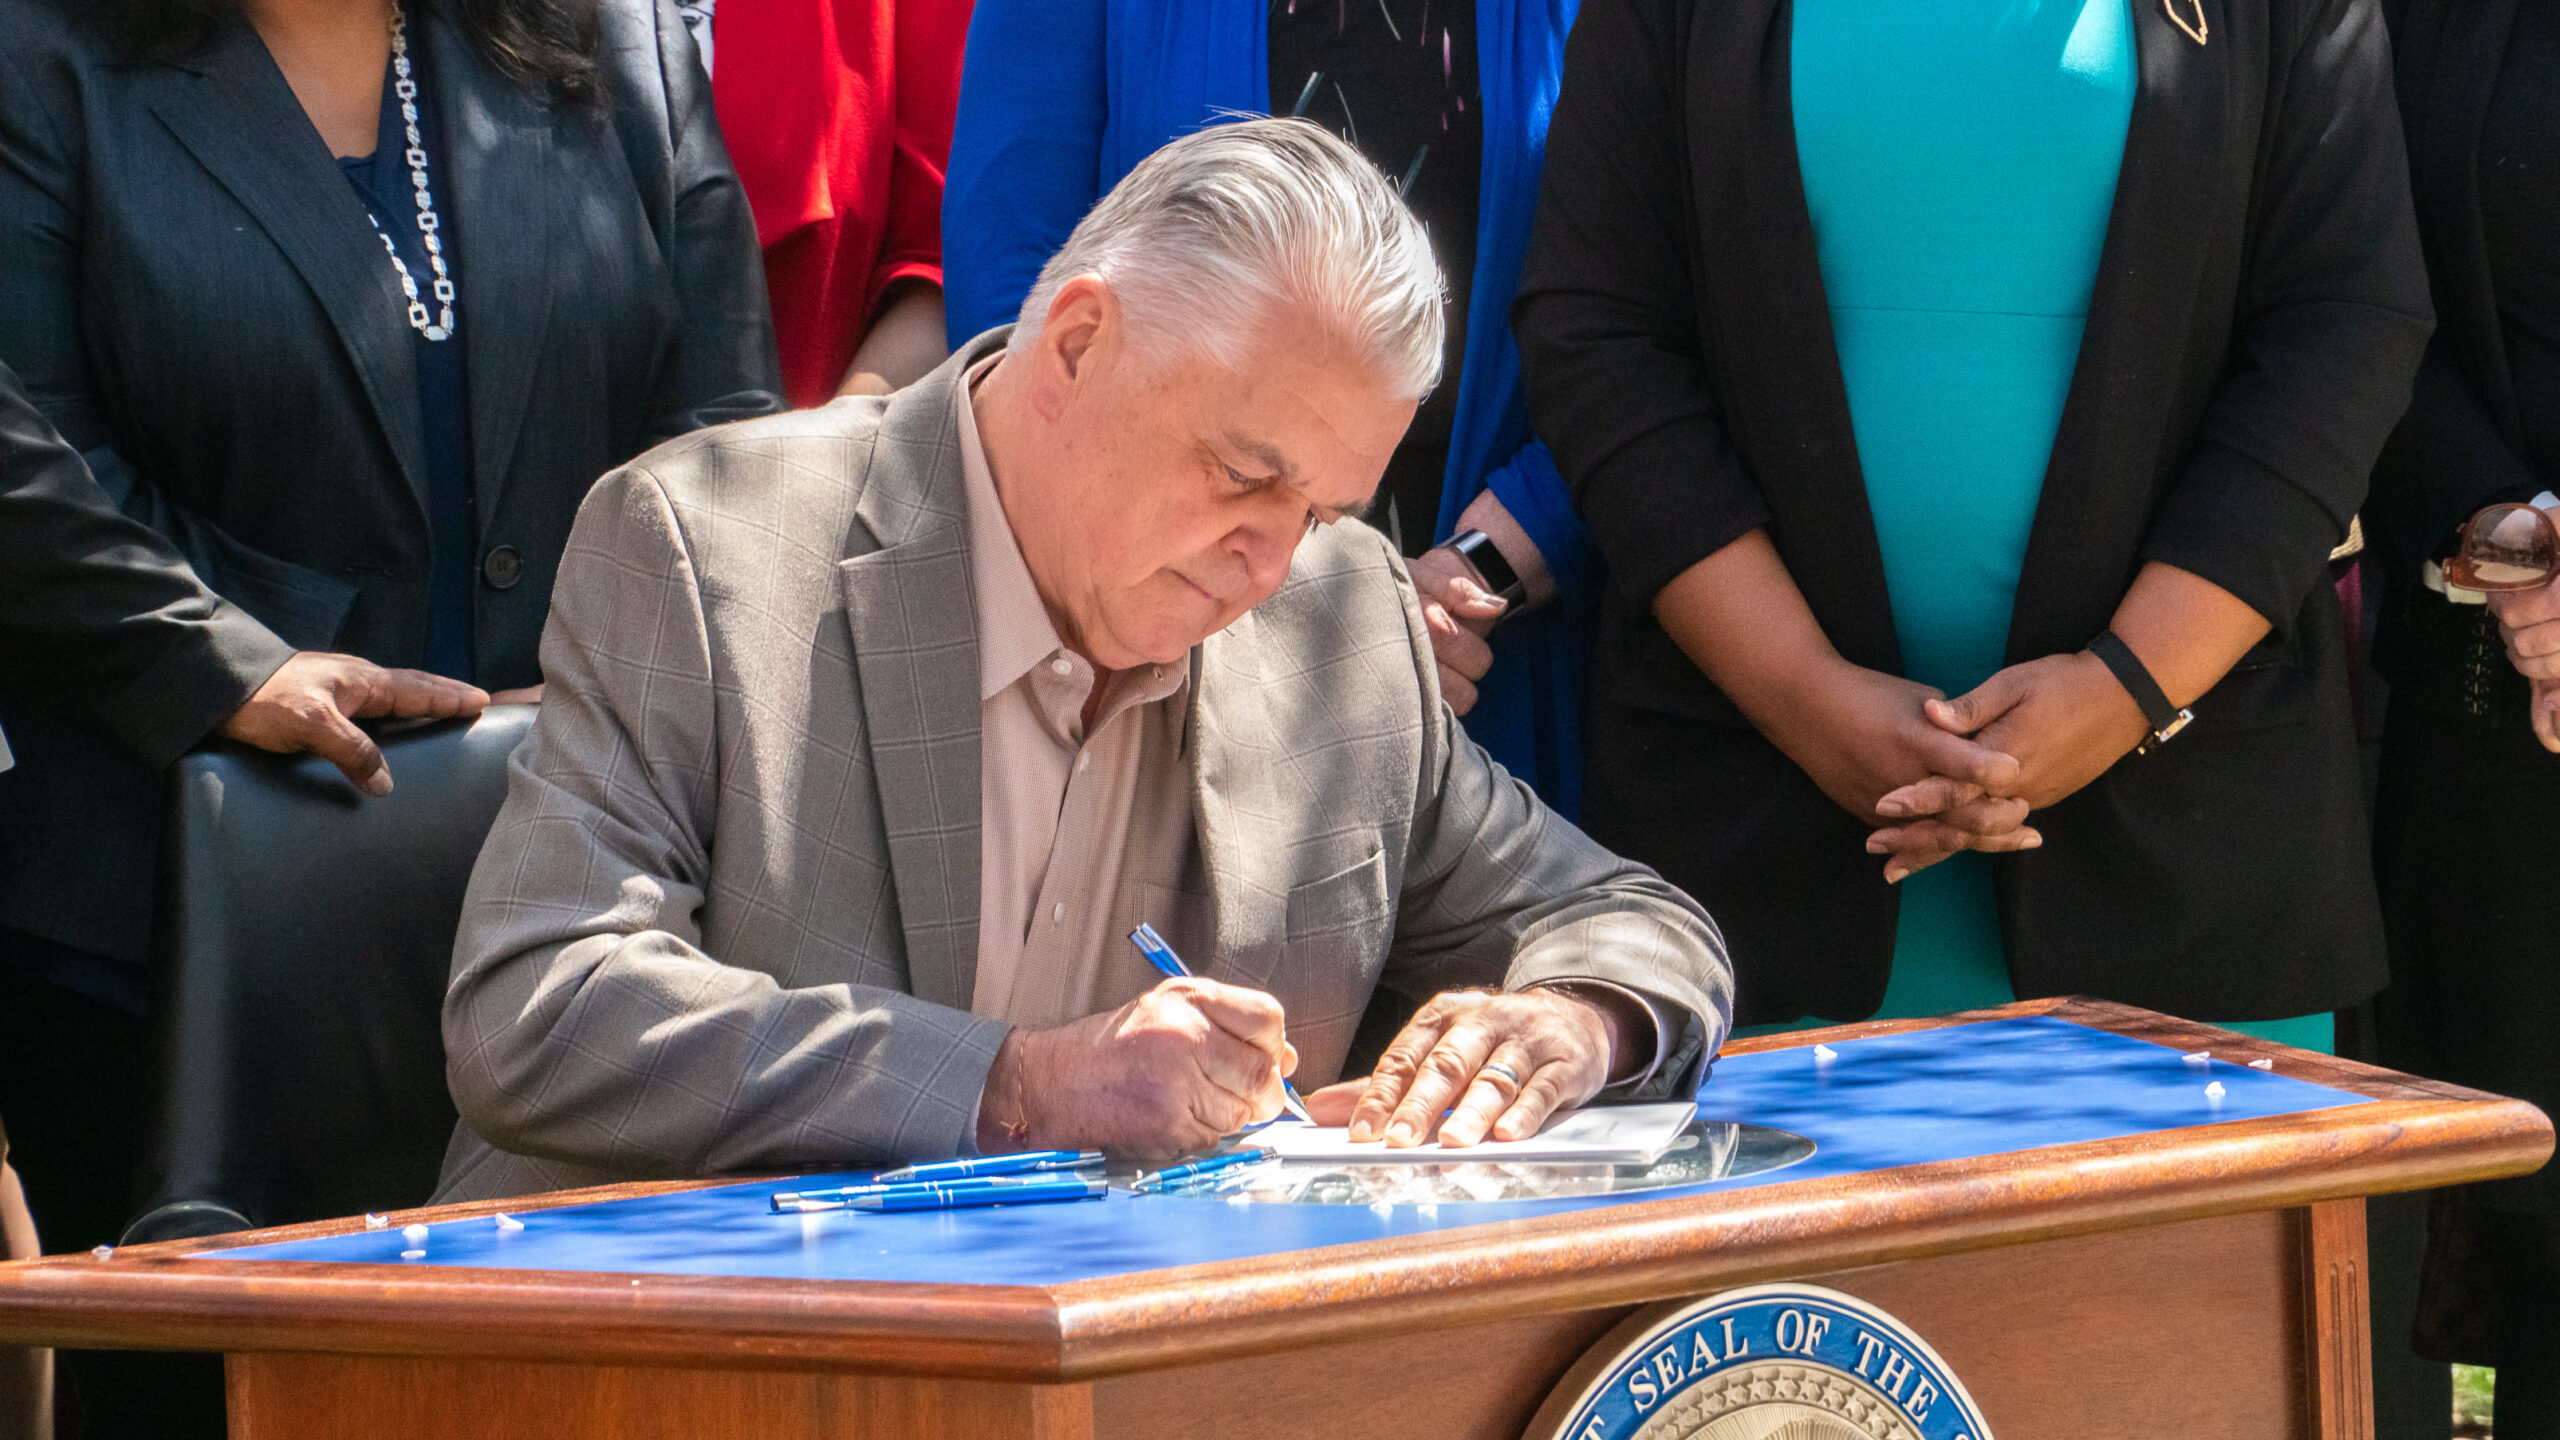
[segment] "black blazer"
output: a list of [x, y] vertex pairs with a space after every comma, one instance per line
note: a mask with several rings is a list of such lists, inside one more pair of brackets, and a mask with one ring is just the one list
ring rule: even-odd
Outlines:
[[166, 766], [206, 737], [291, 656], [292, 649], [246, 614], [211, 594], [167, 541], [118, 511], [73, 451], [38, 414], [9, 368], [0, 364], [0, 670], [65, 697], [145, 766]]
[[[429, 530], [412, 336], [397, 282], [363, 208], [251, 27], [231, 17], [202, 53], [171, 63], [129, 63], [88, 0], [0, 0], [0, 353], [126, 511], [176, 542], [208, 583], [297, 647], [342, 649], [392, 666], [418, 663], [426, 632]], [[603, 0], [608, 114], [570, 114], [489, 69], [434, 4], [416, 27], [443, 123], [437, 192], [458, 279], [459, 340], [467, 360], [481, 583], [475, 590], [478, 679], [492, 687], [532, 684], [553, 575], [580, 500], [594, 479], [666, 436], [779, 408], [779, 379], [753, 224], [715, 124], [707, 80], [671, 3]], [[52, 718], [22, 686], [0, 697], [22, 759], [43, 748], [56, 757], [0, 780], [0, 922], [96, 953], [138, 960], [146, 944], [157, 777]]]
[[[2374, 991], [2382, 963], [2334, 604], [2323, 564], [2355, 513], [2373, 455], [2402, 406], [2431, 321], [2412, 225], [2381, 17], [2372, 0], [2202, 0], [2209, 42], [2197, 44], [2152, 0], [2132, 0], [2141, 77], [2088, 323], [2020, 581], [2007, 660], [2076, 651], [2105, 626], [2142, 563], [2159, 559], [2215, 581], [2262, 611], [2278, 630], [2203, 701], [2190, 732], [2039, 816], [2045, 847], [1995, 864], [2013, 982], [2021, 995], [2082, 992], [2218, 1019], [2261, 1018], [2328, 1009]], [[1887, 984], [1897, 899], [1851, 818], [1747, 723], [1650, 618], [1652, 598], [1672, 577], [1755, 527], [1766, 527], [1833, 642], [1854, 663], [1899, 674], [1901, 666], [1796, 158], [1788, 83], [1791, 15], [1787, 0], [1587, 0], [1573, 33], [1516, 320], [1535, 425], [1552, 446], [1614, 575], [1595, 667], [1586, 818], [1595, 834], [1691, 887], [1726, 928], [1741, 976], [1739, 1020], [1871, 1014]]]
[[[2560, 481], [2530, 460], [2520, 396], [2511, 374], [2480, 204], [2478, 166], [2483, 130], [2515, 27], [2519, 0], [2406, 0], [2392, 6], [2398, 75], [2420, 231], [2441, 327], [2428, 348], [2411, 405], [2376, 466], [2367, 520], [2386, 590], [2399, 600], [2416, 584], [2420, 563], [2448, 548], [2458, 524], [2483, 505], [2502, 500], [2523, 501]], [[2534, 397], [2541, 404], [2560, 403], [2560, 397]]]

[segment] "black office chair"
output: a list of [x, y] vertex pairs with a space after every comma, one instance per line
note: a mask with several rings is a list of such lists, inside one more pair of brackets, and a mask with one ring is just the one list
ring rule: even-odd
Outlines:
[[226, 746], [185, 757], [173, 775], [164, 843], [161, 971], [170, 985], [161, 1014], [165, 1071], [154, 1199], [123, 1236], [129, 1245], [422, 1204], [431, 1194], [456, 1115], [447, 1090], [439, 1016], [462, 899], [474, 859], [506, 793], [506, 758], [533, 722], [534, 708], [513, 706], [379, 737], [396, 785], [389, 797], [365, 799], [327, 762]]

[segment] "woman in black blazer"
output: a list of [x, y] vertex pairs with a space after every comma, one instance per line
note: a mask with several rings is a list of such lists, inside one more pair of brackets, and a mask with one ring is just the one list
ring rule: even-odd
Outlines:
[[[780, 408], [778, 372], [752, 220], [717, 131], [707, 81], [673, 4], [646, 0], [38, 0], [0, 0], [0, 354], [126, 512], [173, 540], [206, 582], [296, 648], [349, 651], [381, 664], [432, 669], [499, 691], [539, 684], [536, 648], [559, 555], [590, 483], [662, 438]], [[159, 777], [56, 712], [40, 673], [0, 680], [0, 719], [22, 764], [0, 779], [0, 961], [110, 1032], [144, 1004]], [[65, 1099], [99, 1108], [141, 1054], [93, 1055], [100, 1094]], [[57, 1244], [109, 1241], [56, 1228]]]
[[[600, 474], [668, 436], [779, 408], [777, 370], [751, 218], [716, 129], [707, 83], [674, 7], [645, 0], [437, 0], [406, 10], [367, 0], [353, 65], [368, 82], [354, 126], [306, 107], [250, 18], [289, 4], [0, 0], [0, 353], [125, 509], [175, 541], [206, 581], [298, 648], [347, 650], [382, 664], [437, 669], [497, 691], [538, 684], [537, 645], [556, 563], [581, 497]], [[79, 777], [57, 792], [0, 789], [0, 924], [124, 963], [140, 959], [148, 913], [154, 778], [91, 749], [78, 766], [51, 758], [28, 772]], [[395, 89], [383, 65], [395, 14], [418, 76], [427, 195], [457, 296], [438, 302]], [[44, 712], [39, 676], [0, 693], [20, 751], [82, 745]], [[339, 39], [293, 37], [299, 69]], [[350, 176], [365, 150], [376, 173]], [[413, 313], [403, 279], [425, 294]]]
[[[2390, 687], [2376, 816], [2376, 853], [2393, 983], [2375, 1008], [2386, 1064], [2560, 1107], [2560, 923], [2560, 761], [2535, 734], [2532, 690], [2500, 632], [2530, 609], [2551, 613], [2550, 590], [2485, 596], [2447, 588], [2440, 568], [2464, 519], [2493, 502], [2554, 502], [2560, 487], [2560, 8], [2539, 0], [2409, 0], [2393, 27], [2420, 231], [2441, 327], [2425, 356], [2412, 405], [2381, 456], [2366, 513], [2372, 565], [2384, 592], [2375, 658]], [[2496, 1366], [2498, 1436], [2560, 1438], [2560, 1174], [2545, 1172], [2440, 1195], [2424, 1314], [2469, 1323], [2426, 1327], [2434, 1358]]]
[[[2383, 977], [2335, 604], [2323, 582], [2429, 331], [2381, 23], [2372, 0], [2135, 0], [2095, 33], [2125, 36], [2138, 72], [2086, 303], [2086, 317], [2025, 542], [1997, 675], [1952, 711], [1906, 676], [1817, 252], [1790, 88], [1798, 0], [1586, 0], [1571, 42], [1531, 257], [1515, 312], [1532, 407], [1613, 573], [1588, 728], [1587, 827], [1698, 895], [1725, 927], [1740, 973], [1738, 1021], [1854, 1020], [1877, 1010], [1893, 969], [1899, 877], [1958, 848], [2042, 847], [1994, 856], [1991, 895], [2014, 994], [2087, 993], [2217, 1020], [2269, 1019], [2330, 1010], [2372, 993]], [[2167, 717], [2089, 645], [2112, 627], [2191, 725], [2144, 756], [2127, 754]], [[1969, 257], [1988, 274], [2013, 261], [1996, 251]]]

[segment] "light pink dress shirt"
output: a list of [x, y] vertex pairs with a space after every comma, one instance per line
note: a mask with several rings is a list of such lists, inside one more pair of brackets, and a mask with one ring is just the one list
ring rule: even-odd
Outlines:
[[1191, 670], [1188, 661], [1114, 673], [1090, 730], [1081, 716], [1097, 675], [1091, 663], [1063, 646], [1034, 585], [1008, 521], [979, 436], [972, 403], [958, 406], [980, 655], [982, 722], [980, 930], [972, 1013], [1041, 1029], [1117, 1008], [1161, 980], [1126, 937], [1140, 921], [1151, 922], [1188, 960], [1206, 960], [1210, 927], [1208, 888], [1194, 845], [1190, 776], [1182, 748]]

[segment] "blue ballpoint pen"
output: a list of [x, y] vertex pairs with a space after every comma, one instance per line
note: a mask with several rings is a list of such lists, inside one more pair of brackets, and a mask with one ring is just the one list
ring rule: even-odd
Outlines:
[[894, 1204], [890, 1209], [955, 1208], [961, 1205], [990, 1205], [1084, 1198], [1083, 1186], [1105, 1184], [1098, 1178], [1070, 1172], [1051, 1172], [1020, 1176], [973, 1178], [946, 1182], [856, 1186], [830, 1191], [776, 1193], [770, 1201], [774, 1214], [811, 1214], [850, 1209], [878, 1209], [872, 1201], [921, 1197], [933, 1203], [925, 1205]]
[[1133, 1188], [1139, 1191], [1158, 1191], [1236, 1169], [1267, 1162], [1277, 1158], [1278, 1152], [1270, 1147], [1250, 1146], [1236, 1150], [1142, 1174], [1135, 1180]]
[[[1163, 974], [1172, 978], [1189, 978], [1194, 974], [1150, 923], [1143, 922], [1130, 933], [1130, 940], [1148, 961]], [[1311, 1125], [1317, 1123], [1293, 1085], [1284, 1076], [1282, 1083], [1284, 1107], [1296, 1118]]]
[[1068, 1173], [1049, 1173], [1007, 1180], [970, 1180], [946, 1185], [900, 1186], [875, 1194], [852, 1197], [845, 1202], [845, 1208], [868, 1211], [891, 1212], [969, 1208], [1016, 1204], [1096, 1200], [1107, 1194], [1107, 1183], [1101, 1178]]
[[908, 1166], [879, 1173], [874, 1184], [935, 1183], [952, 1180], [1091, 1168], [1107, 1163], [1104, 1152], [1051, 1150], [971, 1158]]

